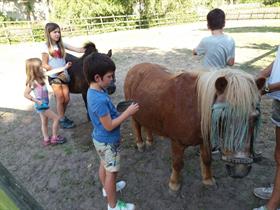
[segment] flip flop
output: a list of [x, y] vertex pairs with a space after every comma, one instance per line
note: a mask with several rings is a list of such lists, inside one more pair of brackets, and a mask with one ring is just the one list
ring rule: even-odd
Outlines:
[[128, 107], [129, 106], [133, 103], [136, 102], [132, 100], [128, 100], [126, 101], [122, 101], [116, 105], [118, 106], [116, 107], [118, 112], [124, 112]]

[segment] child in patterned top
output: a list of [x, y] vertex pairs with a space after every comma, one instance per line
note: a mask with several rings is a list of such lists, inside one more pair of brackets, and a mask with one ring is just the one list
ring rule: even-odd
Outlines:
[[[44, 138], [43, 141], [43, 145], [47, 146], [48, 145], [52, 145], [64, 143], [67, 140], [63, 137], [58, 135], [59, 116], [57, 114], [50, 110], [49, 105], [49, 100], [47, 87], [44, 81], [45, 77], [44, 72], [42, 66], [42, 61], [38, 58], [31, 58], [26, 60], [26, 73], [27, 77], [26, 82], [26, 87], [24, 93], [24, 97], [25, 97], [35, 103], [35, 107], [36, 111], [40, 115], [42, 126], [41, 124], [42, 133]], [[53, 120], [52, 129], [52, 135], [50, 138], [48, 135], [48, 120], [49, 118]], [[68, 68], [72, 63], [67, 63], [64, 68]], [[32, 91], [35, 97], [31, 96]], [[63, 71], [63, 68], [60, 69]]]
[[[42, 62], [43, 68], [49, 71], [65, 66], [66, 62], [65, 58], [66, 54], [66, 50], [79, 53], [84, 53], [85, 49], [82, 47], [75, 47], [65, 43], [62, 40], [61, 31], [59, 25], [55, 23], [47, 23], [45, 26], [45, 32], [46, 42], [43, 46], [42, 53]], [[58, 72], [50, 74], [48, 74], [48, 79], [51, 86], [55, 95], [57, 112], [60, 118], [59, 123], [61, 128], [66, 129], [75, 127], [74, 122], [65, 116], [66, 109], [70, 99], [69, 89], [68, 85], [70, 81], [70, 77], [66, 67], [66, 69], [58, 74]]]

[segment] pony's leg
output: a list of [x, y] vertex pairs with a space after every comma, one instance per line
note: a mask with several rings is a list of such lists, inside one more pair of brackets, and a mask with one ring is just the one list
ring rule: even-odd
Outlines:
[[89, 121], [90, 120], [89, 113], [88, 115], [87, 101], [87, 93], [86, 92], [82, 92], [82, 95], [84, 102], [87, 113], [87, 117]]
[[141, 127], [141, 126], [137, 121], [132, 118], [132, 126], [134, 130], [136, 137], [136, 143], [138, 150], [138, 151], [143, 152], [144, 150], [144, 146], [145, 146], [142, 138]]
[[147, 134], [146, 145], [147, 147], [151, 147], [153, 143], [153, 138], [152, 131], [150, 129], [146, 128], [145, 129]]
[[205, 144], [201, 144], [200, 147], [200, 161], [201, 171], [203, 182], [203, 184], [208, 185], [213, 185], [215, 184], [215, 180], [212, 175], [211, 165], [211, 151], [209, 151], [210, 153], [207, 153], [207, 148], [203, 145]]
[[184, 152], [185, 148], [185, 146], [176, 141], [172, 140], [171, 139], [172, 153], [172, 171], [169, 182], [169, 188], [173, 191], [177, 191], [180, 189], [181, 185], [181, 174], [180, 174], [184, 164], [183, 159]]

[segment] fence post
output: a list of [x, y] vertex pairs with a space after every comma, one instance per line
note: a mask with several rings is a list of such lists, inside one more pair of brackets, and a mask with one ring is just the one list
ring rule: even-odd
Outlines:
[[116, 19], [114, 14], [111, 16], [113, 16], [114, 26], [115, 27], [114, 30], [116, 31], [117, 30]]
[[33, 42], [35, 42], [35, 40], [32, 28], [32, 22], [30, 21], [28, 21], [28, 27], [30, 30], [31, 37]]
[[73, 28], [72, 24], [74, 23], [71, 23], [71, 18], [68, 22], [70, 29], [70, 33], [72, 37], [73, 35]]
[[139, 18], [139, 24], [140, 30], [142, 27], [142, 17], [141, 19], [142, 15], [140, 13]]
[[160, 26], [159, 20], [159, 16], [157, 12], [156, 15], [156, 20], [157, 26]]
[[100, 31], [102, 31], [104, 27], [103, 23], [102, 16], [99, 16], [101, 24], [101, 25], [102, 30]]
[[127, 29], [129, 29], [130, 28], [128, 24], [128, 15], [125, 16], [126, 24]]
[[7, 41], [11, 46], [11, 39], [10, 39], [8, 31], [5, 29], [8, 29], [8, 27], [5, 27], [5, 23], [2, 23], [3, 30], [5, 34], [5, 36], [7, 40]]

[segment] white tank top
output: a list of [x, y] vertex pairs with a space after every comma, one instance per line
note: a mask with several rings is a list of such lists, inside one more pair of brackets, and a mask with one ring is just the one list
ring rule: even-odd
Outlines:
[[[276, 57], [274, 61], [271, 73], [269, 78], [268, 79], [268, 84], [272, 84], [275, 83], [280, 82], [280, 46], [278, 46], [278, 49]], [[276, 92], [269, 93], [266, 95], [270, 96], [270, 97], [275, 99], [280, 100], [280, 91], [274, 91]]]

